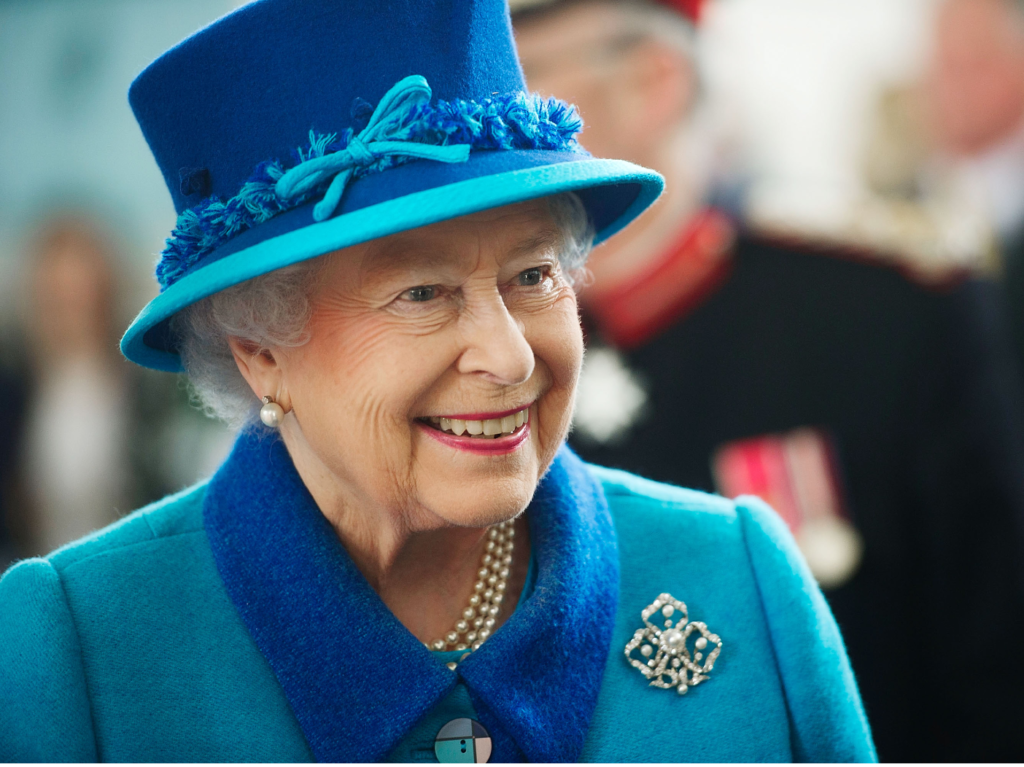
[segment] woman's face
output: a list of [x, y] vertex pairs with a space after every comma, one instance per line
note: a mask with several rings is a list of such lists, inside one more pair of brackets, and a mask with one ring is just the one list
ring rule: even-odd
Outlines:
[[513, 517], [527, 506], [539, 481], [568, 432], [583, 347], [574, 292], [558, 264], [560, 236], [544, 202], [538, 201], [482, 212], [344, 249], [330, 256], [314, 295], [308, 343], [298, 348], [272, 349], [282, 396], [295, 414], [284, 425], [290, 449], [308, 450], [346, 502], [401, 516], [411, 529], [429, 529], [448, 524], [479, 527]]

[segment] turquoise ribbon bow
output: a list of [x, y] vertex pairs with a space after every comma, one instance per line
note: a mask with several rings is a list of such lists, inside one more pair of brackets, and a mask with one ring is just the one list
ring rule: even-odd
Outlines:
[[365, 167], [387, 156], [429, 160], [448, 163], [466, 162], [470, 154], [470, 144], [443, 146], [391, 139], [388, 134], [400, 125], [401, 118], [418, 105], [429, 103], [432, 92], [425, 78], [415, 75], [402, 79], [386, 93], [374, 111], [365, 129], [351, 139], [346, 148], [337, 152], [304, 161], [284, 174], [276, 183], [275, 190], [278, 197], [286, 200], [312, 191], [329, 178], [334, 177], [322, 200], [314, 207], [313, 216], [318, 223], [331, 217], [339, 204], [347, 184], [358, 168]]

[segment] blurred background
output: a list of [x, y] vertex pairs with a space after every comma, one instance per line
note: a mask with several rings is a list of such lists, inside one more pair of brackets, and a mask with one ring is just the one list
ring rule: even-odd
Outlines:
[[[661, 16], [608, 9], [655, 4], [612, 0], [512, 0], [517, 35], [530, 88], [577, 102], [587, 123], [581, 142], [595, 153], [635, 160], [665, 173], [671, 193], [643, 221], [593, 256], [594, 284], [581, 294], [589, 342], [572, 443], [586, 458], [730, 496], [755, 492], [772, 503], [792, 529], [844, 630], [884, 759], [915, 760], [1024, 758], [1015, 680], [1023, 681], [1020, 554], [1024, 544], [1024, 161], [1024, 6], [1017, 0], [689, 0], [658, 0]], [[116, 348], [120, 333], [156, 290], [152, 269], [176, 218], [164, 183], [128, 107], [126, 92], [135, 74], [164, 50], [241, 3], [224, 0], [0, 0], [0, 392], [0, 571], [16, 558], [44, 553], [213, 472], [234, 436], [194, 406], [183, 380], [126, 364]], [[943, 672], [950, 602], [991, 643], [1017, 647], [980, 686]], [[672, 296], [653, 296], [645, 282], [676, 286]], [[959, 702], [933, 711], [922, 703], [953, 695]]]

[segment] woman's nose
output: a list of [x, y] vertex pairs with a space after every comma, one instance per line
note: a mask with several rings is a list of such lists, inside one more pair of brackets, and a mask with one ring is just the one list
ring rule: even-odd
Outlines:
[[466, 307], [460, 320], [460, 328], [464, 347], [457, 366], [461, 373], [480, 374], [497, 383], [508, 385], [524, 383], [533, 373], [535, 362], [533, 351], [525, 336], [525, 326], [509, 312], [499, 292], [495, 291], [487, 300], [479, 300]]

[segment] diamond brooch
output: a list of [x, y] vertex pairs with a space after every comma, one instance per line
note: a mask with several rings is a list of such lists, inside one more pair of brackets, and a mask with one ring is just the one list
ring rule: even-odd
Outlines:
[[[707, 680], [722, 649], [722, 641], [718, 635], [710, 632], [704, 622], [688, 621], [687, 605], [664, 592], [642, 611], [641, 616], [646, 628], [638, 629], [625, 647], [625, 655], [628, 662], [649, 680], [649, 685], [665, 689], [676, 688], [680, 695], [685, 694], [689, 687], [694, 687]], [[650, 621], [655, 614], [664, 619], [664, 628], [660, 628]]]

